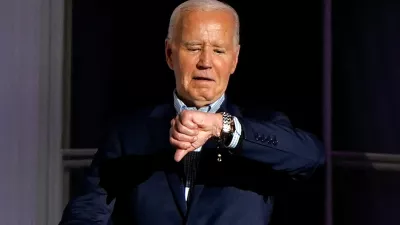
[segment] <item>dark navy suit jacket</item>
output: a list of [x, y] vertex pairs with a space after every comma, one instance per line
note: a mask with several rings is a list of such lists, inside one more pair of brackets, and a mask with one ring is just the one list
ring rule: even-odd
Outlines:
[[[148, 110], [143, 110], [118, 122], [94, 158], [88, 174], [81, 194], [70, 201], [66, 207], [60, 225], [118, 225], [123, 224], [136, 225], [177, 225], [181, 224], [200, 225], [264, 225], [269, 223], [274, 203], [274, 198], [290, 180], [297, 180], [309, 178], [316, 169], [324, 163], [324, 153], [322, 144], [311, 135], [293, 127], [285, 115], [275, 112], [246, 112], [231, 104], [224, 102], [219, 111], [225, 111], [237, 117], [242, 126], [241, 140], [235, 149], [216, 148], [216, 142], [211, 139], [203, 146], [194, 193], [191, 203], [187, 205], [184, 198], [184, 187], [182, 183], [182, 163], [176, 163], [173, 158], [175, 151], [169, 143], [170, 120], [176, 115], [173, 105], [161, 105]], [[217, 154], [222, 154], [221, 161], [217, 161]]]

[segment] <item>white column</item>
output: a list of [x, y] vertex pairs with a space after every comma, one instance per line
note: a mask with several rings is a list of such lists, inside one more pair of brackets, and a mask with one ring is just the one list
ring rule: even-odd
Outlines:
[[59, 207], [61, 188], [60, 181], [61, 177], [60, 138], [61, 95], [62, 41], [62, 0], [10, 0], [8, 1], [0, 1], [0, 224], [15, 225], [36, 225], [56, 224], [60, 213]]

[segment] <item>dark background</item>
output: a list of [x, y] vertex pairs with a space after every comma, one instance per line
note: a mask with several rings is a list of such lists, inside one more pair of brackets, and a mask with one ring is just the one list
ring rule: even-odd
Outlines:
[[333, 2], [333, 79], [333, 140], [335, 150], [348, 150], [362, 152], [399, 153], [400, 113], [400, 62], [400, 0], [342, 0]]
[[[340, 153], [348, 151], [363, 153], [382, 153], [400, 154], [400, 98], [400, 0], [338, 0], [332, 1], [333, 39], [333, 107], [333, 149]], [[383, 155], [391, 161], [391, 165], [384, 164], [387, 169], [378, 168], [382, 161], [365, 159], [370, 163], [369, 170], [361, 167], [347, 168], [333, 168], [333, 182], [334, 224], [343, 225], [395, 225], [400, 224], [399, 212], [400, 204], [400, 180], [399, 169], [389, 169], [396, 165], [396, 160], [391, 155]]]
[[[164, 53], [164, 41], [167, 34], [169, 18], [173, 10], [181, 1], [132, 1], [116, 2], [93, 0], [73, 1], [72, 94], [71, 137], [70, 148], [97, 148], [97, 144], [104, 130], [106, 122], [111, 116], [136, 109], [143, 106], [172, 101], [172, 92], [174, 88], [174, 76], [167, 66]], [[239, 15], [241, 24], [241, 51], [236, 73], [232, 76], [228, 90], [228, 98], [242, 107], [250, 107], [271, 108], [286, 113], [295, 126], [311, 132], [322, 139], [322, 1], [265, 1], [262, 6], [253, 1], [226, 1], [236, 9]], [[323, 223], [324, 206], [323, 197], [323, 170], [310, 183], [293, 186], [287, 195], [278, 197], [274, 220], [280, 225], [296, 223], [297, 224], [319, 225]], [[79, 188], [79, 176], [72, 183], [72, 193]]]

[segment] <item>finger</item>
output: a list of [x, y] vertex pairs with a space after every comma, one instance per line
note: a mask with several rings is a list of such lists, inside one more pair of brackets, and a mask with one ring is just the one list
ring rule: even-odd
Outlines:
[[179, 141], [188, 142], [190, 142], [191, 143], [196, 141], [197, 140], [197, 136], [193, 136], [187, 135], [183, 133], [181, 133], [174, 129], [171, 129], [170, 136]]
[[194, 111], [184, 110], [184, 111], [180, 113], [177, 117], [177, 121], [178, 120], [185, 126], [191, 129], [197, 129], [197, 125], [193, 122], [193, 114], [195, 113]]
[[188, 127], [184, 125], [179, 121], [175, 121], [175, 129], [180, 133], [191, 136], [196, 136], [198, 133], [197, 127], [194, 129]]
[[181, 124], [182, 124], [187, 127], [191, 129], [197, 129], [198, 127], [198, 125], [191, 120], [180, 120]]
[[188, 149], [192, 146], [191, 143], [187, 142], [180, 141], [175, 139], [172, 137], [170, 137], [170, 141], [171, 145], [175, 147], [177, 149], [182, 149], [184, 150]]
[[181, 161], [182, 159], [189, 151], [183, 150], [176, 150], [174, 157], [174, 160], [177, 162]]
[[196, 126], [201, 127], [204, 125], [205, 121], [204, 122], [205, 118], [203, 115], [199, 114], [199, 116], [194, 116], [192, 121], [195, 125], [196, 123]]

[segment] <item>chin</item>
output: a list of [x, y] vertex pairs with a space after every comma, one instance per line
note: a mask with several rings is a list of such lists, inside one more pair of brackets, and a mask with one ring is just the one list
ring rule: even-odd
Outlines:
[[199, 92], [194, 92], [192, 96], [194, 100], [199, 101], [212, 101], [215, 97], [215, 93], [208, 91], [201, 91]]

